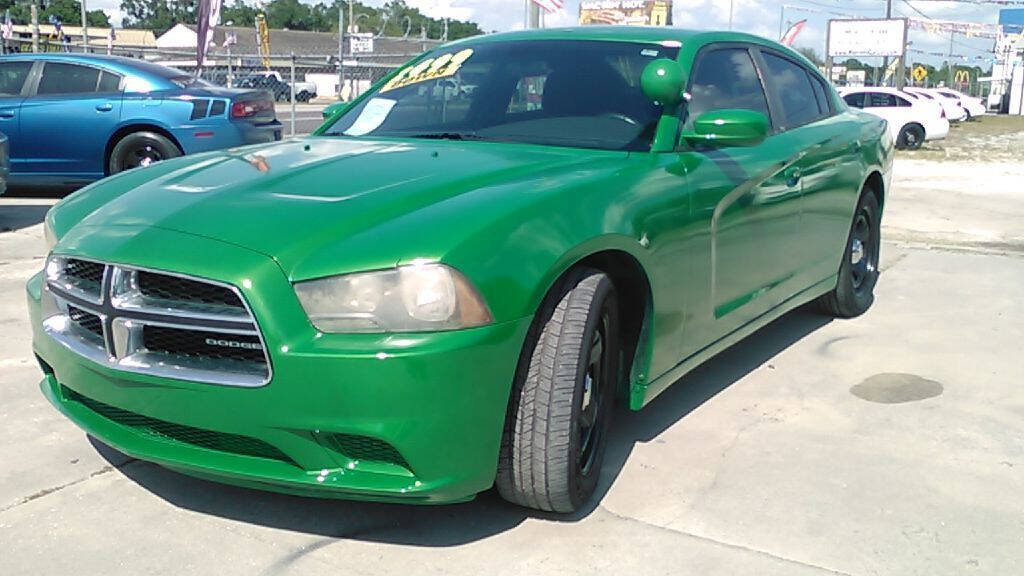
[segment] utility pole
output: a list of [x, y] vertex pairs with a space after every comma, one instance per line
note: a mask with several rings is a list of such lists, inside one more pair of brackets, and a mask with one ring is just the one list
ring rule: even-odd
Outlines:
[[[886, 19], [891, 19], [892, 11], [892, 0], [887, 0], [886, 11]], [[889, 67], [889, 58], [887, 55], [883, 60], [883, 70], [885, 70], [885, 73], [883, 73], [883, 79], [886, 72], [887, 74]]]
[[784, 33], [784, 21], [785, 3], [780, 8], [779, 31], [778, 38], [780, 42]]
[[86, 4], [86, 0], [81, 0], [81, 14], [82, 28], [83, 48], [83, 52], [88, 53], [89, 49], [88, 22], [88, 13]]
[[734, 4], [734, 0], [730, 0], [729, 15], [729, 30], [733, 29]]
[[32, 27], [32, 46], [34, 54], [39, 52], [39, 21], [38, 23], [39, 16], [38, 11], [39, 9], [37, 0], [32, 0], [30, 7], [30, 12]]
[[338, 77], [339, 81], [338, 90], [338, 95], [341, 101], [344, 87], [344, 39], [345, 35], [344, 20], [344, 7], [339, 2], [338, 9], [338, 31], [339, 35], [338, 48]]
[[528, 15], [528, 28], [532, 29], [536, 29], [540, 28], [540, 6], [532, 1], [529, 2]]
[[950, 43], [947, 63], [948, 69], [948, 74], [947, 87], [952, 88], [954, 83], [954, 77], [953, 54], [954, 45], [955, 29], [950, 31]]

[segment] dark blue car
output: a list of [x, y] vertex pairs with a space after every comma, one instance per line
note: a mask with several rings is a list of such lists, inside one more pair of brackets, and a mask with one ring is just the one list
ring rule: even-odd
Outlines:
[[271, 94], [258, 90], [234, 90], [216, 87], [179, 70], [133, 59], [83, 54], [38, 54], [0, 56], [0, 130], [9, 140], [11, 186], [72, 186], [87, 183], [118, 172], [176, 156], [236, 146], [281, 140], [282, 128], [276, 117]]

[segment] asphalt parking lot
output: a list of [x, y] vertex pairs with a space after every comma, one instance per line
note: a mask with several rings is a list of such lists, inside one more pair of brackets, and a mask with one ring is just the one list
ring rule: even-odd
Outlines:
[[629, 574], [824, 575], [1008, 575], [1024, 573], [1024, 290], [1024, 162], [955, 148], [978, 145], [974, 133], [1018, 129], [991, 118], [956, 129], [954, 139], [899, 158], [885, 216], [883, 270], [874, 309], [855, 321], [832, 321], [802, 309], [790, 314], [689, 375], [640, 413], [619, 413], [597, 500], [572, 518], [537, 514], [506, 504], [490, 492], [467, 504], [438, 507], [410, 507], [288, 497], [206, 483], [127, 458], [89, 438], [49, 406], [38, 390], [39, 372], [32, 357], [22, 285], [43, 265], [42, 216], [55, 199], [29, 195], [0, 198], [0, 509], [0, 574], [276, 574], [337, 572], [351, 574], [577, 574], [614, 571]]

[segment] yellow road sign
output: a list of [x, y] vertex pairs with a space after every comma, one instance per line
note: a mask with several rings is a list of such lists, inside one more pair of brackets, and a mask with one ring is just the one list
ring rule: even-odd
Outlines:
[[922, 66], [918, 65], [919, 66], [915, 67], [912, 74], [915, 81], [919, 82], [923, 82], [927, 78], [928, 74], [926, 69]]

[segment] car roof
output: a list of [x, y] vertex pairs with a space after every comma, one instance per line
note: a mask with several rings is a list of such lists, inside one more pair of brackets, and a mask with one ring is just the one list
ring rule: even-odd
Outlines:
[[514, 31], [470, 37], [447, 44], [451, 46], [474, 43], [504, 42], [522, 40], [567, 40], [590, 41], [610, 41], [652, 43], [672, 42], [680, 44], [697, 43], [701, 45], [716, 42], [744, 42], [768, 46], [798, 55], [795, 51], [763, 37], [741, 32], [698, 30], [668, 27], [646, 26], [576, 26], [574, 27], [550, 28]]
[[42, 53], [34, 54], [18, 53], [0, 57], [0, 62], [7, 61], [47, 61], [94, 65], [108, 70], [126, 75], [141, 76], [147, 79], [166, 83], [168, 79], [178, 76], [189, 75], [185, 72], [143, 60], [123, 57], [96, 54], [54, 53]]
[[576, 26], [572, 27], [547, 28], [506, 32], [469, 37], [443, 45], [437, 49], [446, 49], [460, 46], [514, 41], [545, 40], [604, 41], [662, 44], [670, 43], [680, 47], [718, 43], [740, 42], [768, 47], [786, 54], [790, 57], [801, 62], [810, 69], [819, 72], [818, 68], [803, 55], [789, 47], [785, 46], [761, 36], [741, 32], [714, 30], [699, 30], [669, 27], [647, 26]]

